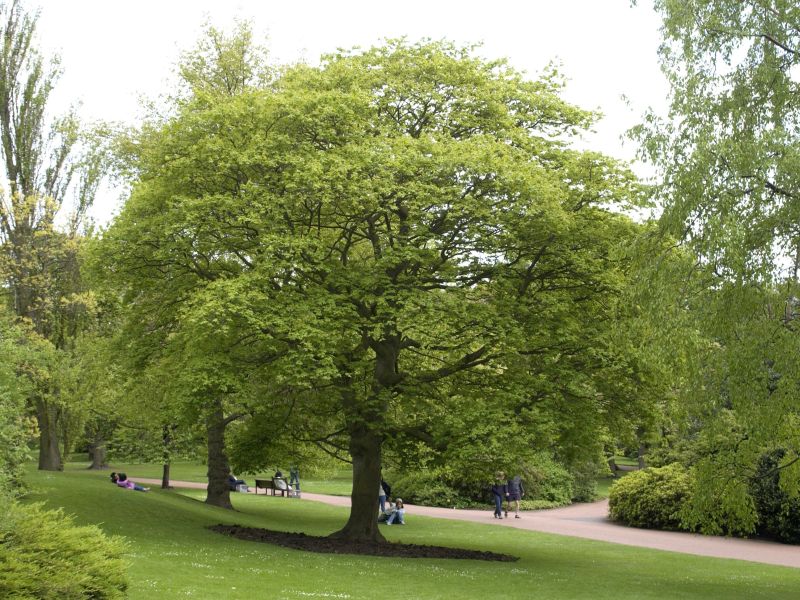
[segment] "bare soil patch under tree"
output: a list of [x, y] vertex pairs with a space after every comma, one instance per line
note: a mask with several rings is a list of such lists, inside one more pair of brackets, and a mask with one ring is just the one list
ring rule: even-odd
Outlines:
[[447, 547], [383, 542], [384, 543], [359, 542], [335, 538], [311, 536], [303, 533], [276, 531], [258, 528], [219, 524], [209, 528], [213, 531], [245, 540], [275, 544], [285, 547], [312, 552], [335, 554], [351, 554], [403, 558], [431, 558], [464, 559], [511, 562], [517, 561], [519, 557], [491, 552]]

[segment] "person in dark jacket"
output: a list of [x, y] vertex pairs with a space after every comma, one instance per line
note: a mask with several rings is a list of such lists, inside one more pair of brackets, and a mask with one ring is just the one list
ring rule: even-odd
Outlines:
[[[520, 508], [520, 502], [525, 493], [520, 476], [518, 475], [508, 480], [507, 485], [507, 491], [508, 507], [510, 508], [512, 502], [515, 502], [515, 518], [520, 518], [519, 510]], [[504, 515], [508, 516], [508, 510]]]
[[507, 497], [507, 485], [505, 479], [505, 474], [502, 472], [498, 472], [495, 476], [495, 480], [491, 489], [495, 503], [494, 517], [501, 519], [503, 518], [502, 513], [503, 500]]

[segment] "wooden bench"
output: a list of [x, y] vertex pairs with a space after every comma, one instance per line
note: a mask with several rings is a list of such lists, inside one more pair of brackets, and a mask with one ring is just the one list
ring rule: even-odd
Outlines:
[[258, 494], [258, 489], [264, 489], [267, 494], [267, 490], [271, 491], [272, 495], [275, 495], [274, 483], [272, 479], [255, 479], [255, 493]]
[[282, 480], [286, 485], [285, 489], [278, 487], [275, 482], [275, 478], [270, 479], [255, 479], [255, 493], [258, 494], [258, 489], [264, 489], [266, 494], [268, 490], [273, 496], [279, 494], [284, 497], [293, 496], [294, 492], [286, 480]]

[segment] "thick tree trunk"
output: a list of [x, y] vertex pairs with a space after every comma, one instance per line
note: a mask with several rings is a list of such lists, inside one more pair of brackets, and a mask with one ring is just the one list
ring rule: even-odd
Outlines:
[[387, 407], [388, 391], [400, 381], [398, 370], [399, 337], [387, 336], [384, 340], [371, 342], [370, 346], [375, 352], [373, 395], [367, 402], [361, 401], [353, 396], [344, 396], [345, 409], [348, 413], [350, 440], [350, 452], [353, 464], [353, 481], [350, 516], [344, 527], [330, 536], [356, 541], [386, 542], [378, 527], [378, 491], [381, 480], [381, 452]]
[[353, 463], [353, 482], [351, 498], [351, 509], [349, 519], [342, 529], [332, 534], [331, 537], [345, 538], [349, 540], [383, 542], [384, 538], [378, 527], [378, 489], [381, 479], [381, 438], [368, 427], [361, 426], [351, 429], [350, 451]]
[[230, 498], [230, 490], [228, 484], [228, 477], [230, 473], [230, 466], [225, 450], [224, 432], [227, 424], [225, 419], [221, 400], [216, 400], [207, 421], [208, 483], [206, 503], [212, 505], [229, 509], [233, 509]]
[[37, 407], [37, 418], [40, 435], [39, 436], [39, 455], [38, 466], [39, 470], [58, 471], [64, 470], [59, 446], [58, 431], [58, 411], [53, 407], [49, 405], [46, 401], [40, 400]]
[[107, 461], [107, 450], [105, 440], [94, 440], [89, 447], [89, 453], [91, 460], [91, 464], [88, 469], [100, 470], [108, 468]]

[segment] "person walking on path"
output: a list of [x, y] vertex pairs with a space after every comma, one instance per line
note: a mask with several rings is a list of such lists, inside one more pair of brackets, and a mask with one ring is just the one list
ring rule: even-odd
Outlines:
[[[524, 488], [522, 484], [521, 477], [518, 475], [508, 480], [507, 485], [507, 496], [508, 504], [507, 508], [510, 508], [512, 502], [515, 502], [515, 518], [519, 519], [520, 502], [525, 493]], [[507, 509], [504, 516], [508, 517], [508, 511]]]
[[299, 497], [300, 490], [299, 471], [297, 466], [291, 466], [289, 471], [290, 475], [289, 485], [294, 487], [295, 491], [295, 495]]
[[494, 517], [501, 519], [503, 518], [502, 512], [503, 502], [507, 495], [508, 489], [505, 480], [505, 473], [499, 471], [495, 476], [495, 480], [491, 489], [495, 503]]

